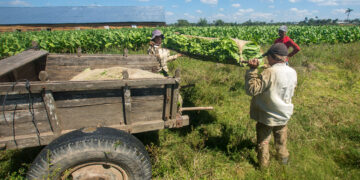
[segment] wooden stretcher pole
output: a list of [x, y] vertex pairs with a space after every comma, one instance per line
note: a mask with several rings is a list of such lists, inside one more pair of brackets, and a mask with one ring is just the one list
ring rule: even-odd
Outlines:
[[184, 107], [180, 108], [180, 111], [188, 111], [203, 110], [211, 110], [215, 109], [211, 106], [209, 107]]

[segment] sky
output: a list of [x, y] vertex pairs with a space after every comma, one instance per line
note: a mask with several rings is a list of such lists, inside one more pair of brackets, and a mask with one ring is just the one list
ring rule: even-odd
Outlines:
[[160, 6], [164, 8], [166, 23], [174, 23], [179, 19], [185, 19], [191, 22], [198, 22], [200, 18], [206, 18], [209, 23], [215, 20], [220, 19], [226, 22], [234, 22], [241, 23], [250, 20], [254, 21], [277, 22], [286, 22], [290, 21], [295, 22], [302, 21], [305, 17], [323, 19], [334, 19], [345, 20], [347, 17], [344, 11], [348, 8], [354, 9], [350, 15], [350, 19], [360, 18], [360, 0], [0, 0], [0, 7], [33, 7], [56, 6]]

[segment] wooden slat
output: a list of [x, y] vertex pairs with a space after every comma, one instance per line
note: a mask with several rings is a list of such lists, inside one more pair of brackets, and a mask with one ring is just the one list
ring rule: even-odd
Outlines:
[[[19, 110], [28, 110], [29, 108], [29, 98], [27, 92], [26, 94], [22, 94], [8, 95], [6, 99], [5, 98], [4, 100], [5, 96], [0, 96], [1, 103], [0, 110], [0, 114], [3, 110], [6, 111], [13, 111], [16, 105], [16, 109]], [[31, 94], [31, 98], [33, 103], [33, 108], [36, 109], [43, 109], [44, 107], [43, 101], [41, 95], [39, 94]], [[3, 106], [3, 102], [4, 104], [6, 106]], [[4, 101], [5, 99], [5, 103]]]
[[[175, 83], [177, 84], [171, 85], [173, 86], [172, 91], [172, 95], [171, 112], [171, 119], [176, 119], [176, 118], [178, 111], [178, 103], [179, 87], [180, 89], [179, 83]], [[178, 68], [175, 72], [175, 80], [176, 78], [179, 82], [180, 76], [180, 71]]]
[[[0, 119], [2, 123], [0, 125], [0, 137], [8, 136], [12, 136], [13, 134], [13, 128], [15, 128], [15, 135], [22, 135], [34, 133], [36, 132], [36, 128], [33, 123], [32, 121], [32, 117], [29, 111], [30, 110], [16, 110], [15, 112], [13, 111], [6, 111], [5, 114], [6, 119], [8, 123], [8, 124], [4, 123], [4, 115], [1, 111]], [[46, 132], [51, 130], [51, 128], [49, 124], [47, 115], [45, 109], [34, 109], [34, 113], [36, 125], [40, 132]], [[15, 118], [14, 116], [15, 113]]]
[[13, 129], [15, 133], [15, 138], [20, 135], [32, 134], [37, 133], [37, 131], [38, 129], [41, 135], [42, 132], [46, 132], [51, 131], [51, 129], [47, 120], [45, 121], [38, 121], [37, 119], [36, 128], [34, 125], [31, 121], [27, 123], [16, 123], [16, 119], [15, 122], [14, 130], [12, 125], [9, 126], [5, 125], [0, 125], [0, 129], [5, 130], [5, 131], [0, 132], [0, 138], [2, 137], [13, 136]]
[[171, 98], [172, 86], [170, 85], [166, 85], [165, 87], [164, 100], [163, 117], [164, 120], [166, 121], [170, 119], [171, 105]]
[[80, 57], [76, 54], [54, 54], [52, 53], [48, 55], [49, 60], [57, 59], [60, 63], [63, 59], [64, 61], [73, 59], [73, 64], [77, 63], [76, 62], [82, 63], [81, 61], [103, 60], [108, 60], [127, 61], [134, 61], [136, 60], [141, 61], [152, 60], [156, 61], [156, 59], [154, 56], [144, 55], [128, 55], [127, 57], [122, 55], [116, 54], [82, 54]]
[[[189, 125], [189, 117], [185, 115], [186, 116], [181, 116], [180, 119], [176, 120], [163, 121], [162, 119], [145, 122], [133, 123], [135, 124], [129, 125], [114, 125], [108, 126], [108, 127], [117, 129], [132, 133], [136, 133], [157, 130], [162, 129], [166, 127], [172, 128], [177, 126], [176, 125], [177, 121], [181, 120], [182, 127], [183, 126]], [[33, 147], [38, 146], [38, 139], [36, 134], [31, 134], [27, 135], [17, 136], [17, 139], [16, 139], [18, 146], [16, 146], [13, 140], [13, 136], [5, 137], [1, 137], [0, 140], [0, 144], [5, 144], [6, 148], [7, 149], [11, 149], [29, 147]], [[41, 133], [40, 136], [41, 145], [45, 145], [50, 143], [50, 142], [56, 138], [56, 136], [51, 132], [44, 132], [46, 133]], [[60, 134], [65, 134], [75, 130], [77, 129], [72, 128], [74, 129], [63, 130]]]
[[47, 115], [51, 126], [51, 129], [58, 137], [61, 133], [62, 127], [62, 123], [60, 119], [58, 118], [56, 104], [53, 96], [51, 91], [45, 90], [43, 93], [43, 99]]
[[[131, 98], [131, 94], [130, 87], [126, 85], [127, 86], [123, 87], [123, 100], [124, 118], [127, 125], [131, 125], [132, 123], [132, 117], [131, 110], [132, 112]], [[126, 80], [129, 78], [129, 75], [127, 70], [125, 70], [121, 73], [123, 73], [123, 79]]]
[[117, 104], [122, 103], [122, 90], [118, 89], [114, 90], [109, 90], [87, 91], [80, 91], [60, 92], [54, 93], [54, 99], [55, 97], [57, 107], [67, 108], [76, 107], [95, 105], [110, 104]]
[[[161, 78], [147, 78], [143, 79], [116, 80], [96, 81], [61, 81], [39, 82], [31, 82], [31, 93], [40, 93], [44, 89], [49, 90], [53, 92], [70, 91], [98, 90], [111, 89], [120, 89], [126, 86], [151, 86], [156, 85], [175, 84], [176, 80], [172, 78], [163, 79]], [[8, 94], [23, 94], [27, 93], [24, 82], [19, 82], [14, 86], [14, 90]], [[0, 95], [5, 95], [7, 91], [13, 87], [13, 83], [0, 83]]]
[[57, 110], [58, 114], [58, 118], [62, 120], [62, 129], [67, 130], [76, 128], [77, 129], [85, 127], [93, 126], [97, 127], [98, 126], [102, 126], [106, 127], [112, 125], [120, 124], [124, 124], [123, 113], [123, 107], [121, 103], [115, 104], [108, 104], [96, 105], [82, 106], [66, 108], [60, 108], [59, 106]]
[[6, 149], [13, 149], [31, 147], [35, 147], [41, 145], [46, 145], [56, 138], [56, 136], [51, 132], [47, 132], [45, 133], [41, 133], [40, 136], [40, 145], [38, 138], [36, 134], [25, 135], [21, 136], [17, 136], [16, 140], [17, 146], [15, 143], [12, 137], [0, 138], [0, 141], [4, 142], [5, 144]]
[[59, 100], [56, 101], [57, 107], [64, 108], [80, 107], [87, 106], [101, 105], [110, 104], [121, 104], [122, 102], [122, 100], [121, 95], [120, 97], [116, 97], [98, 98], [93, 98], [77, 99]]
[[28, 50], [13, 56], [0, 60], [0, 76], [4, 75], [14, 70], [31, 62], [48, 54], [48, 52], [43, 50]]
[[142, 96], [136, 97], [132, 96], [131, 99], [131, 119], [132, 123], [144, 121], [150, 121], [158, 119], [162, 119], [163, 105], [163, 96]]
[[53, 81], [64, 80], [69, 80], [84, 70], [88, 68], [93, 69], [97, 69], [114, 67], [119, 66], [129, 68], [133, 68], [145, 70], [153, 72], [157, 72], [158, 68], [158, 62], [154, 56], [144, 55], [130, 55], [127, 57], [120, 55], [108, 55], [104, 54], [90, 55], [82, 55], [79, 57], [74, 54], [69, 55], [61, 54], [50, 54], [47, 59], [46, 70], [49, 75], [49, 79]]

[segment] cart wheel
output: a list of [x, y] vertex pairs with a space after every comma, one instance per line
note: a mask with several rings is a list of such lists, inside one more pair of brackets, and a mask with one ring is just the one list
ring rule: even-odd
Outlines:
[[69, 179], [86, 180], [90, 179], [119, 180], [124, 180], [151, 179], [151, 165], [149, 156], [142, 143], [135, 137], [125, 132], [110, 128], [89, 128], [74, 131], [64, 135], [56, 139], [43, 149], [33, 162], [27, 174], [27, 179]]

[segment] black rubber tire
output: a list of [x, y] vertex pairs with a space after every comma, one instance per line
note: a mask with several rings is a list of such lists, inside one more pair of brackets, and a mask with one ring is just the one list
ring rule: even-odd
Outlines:
[[92, 132], [84, 132], [87, 130], [77, 130], [61, 136], [44, 148], [35, 159], [27, 173], [27, 179], [59, 179], [66, 170], [81, 164], [95, 162], [110, 162], [119, 166], [124, 169], [130, 180], [144, 180], [151, 179], [151, 164], [149, 156], [144, 146], [137, 138], [130, 134], [116, 129], [101, 127]]

